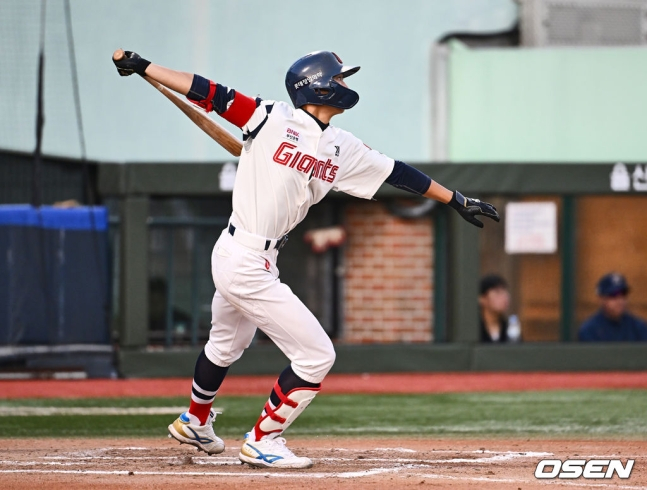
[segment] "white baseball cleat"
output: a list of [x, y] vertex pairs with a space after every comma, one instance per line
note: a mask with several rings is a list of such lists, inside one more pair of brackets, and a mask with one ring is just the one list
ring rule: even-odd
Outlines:
[[246, 438], [239, 454], [240, 461], [256, 467], [294, 469], [302, 469], [311, 468], [314, 464], [309, 458], [296, 456], [287, 448], [285, 439], [280, 437], [272, 439], [263, 439], [260, 441], [249, 441], [246, 433]]
[[181, 414], [173, 423], [168, 426], [169, 436], [174, 438], [180, 442], [192, 445], [209, 454], [217, 454], [224, 451], [225, 445], [223, 440], [217, 437], [213, 429], [213, 422], [217, 414], [212, 411], [209, 416], [205, 425], [202, 426], [189, 423], [191, 422], [186, 412]]

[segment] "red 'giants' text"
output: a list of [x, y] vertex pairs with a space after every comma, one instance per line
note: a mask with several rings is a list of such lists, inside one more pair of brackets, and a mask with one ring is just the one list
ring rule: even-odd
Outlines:
[[332, 183], [336, 176], [338, 170], [338, 166], [332, 164], [330, 158], [326, 161], [318, 160], [313, 156], [299, 152], [292, 152], [297, 146], [287, 142], [283, 142], [278, 148], [273, 156], [273, 160], [277, 163], [293, 168], [301, 172], [308, 174], [312, 172], [312, 176], [326, 182]]

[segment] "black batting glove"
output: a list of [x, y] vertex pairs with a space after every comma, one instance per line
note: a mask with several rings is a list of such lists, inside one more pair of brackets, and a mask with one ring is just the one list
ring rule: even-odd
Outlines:
[[120, 60], [116, 62], [113, 58], [113, 62], [117, 68], [118, 71], [121, 76], [129, 76], [136, 73], [143, 77], [146, 69], [151, 63], [151, 62], [143, 58], [135, 52], [129, 51], [125, 51], [125, 56]]
[[474, 216], [481, 215], [491, 218], [497, 222], [501, 221], [500, 220], [499, 214], [494, 206], [486, 202], [480, 201], [480, 200], [463, 196], [460, 192], [454, 191], [452, 198], [448, 204], [451, 207], [457, 211], [465, 220], [478, 227], [483, 228], [483, 223]]

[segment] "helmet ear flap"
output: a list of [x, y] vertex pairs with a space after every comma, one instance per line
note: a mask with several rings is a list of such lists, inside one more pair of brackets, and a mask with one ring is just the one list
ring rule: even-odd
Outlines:
[[297, 92], [296, 95], [295, 99], [293, 102], [296, 108], [298, 108], [308, 103], [306, 96], [303, 92]]

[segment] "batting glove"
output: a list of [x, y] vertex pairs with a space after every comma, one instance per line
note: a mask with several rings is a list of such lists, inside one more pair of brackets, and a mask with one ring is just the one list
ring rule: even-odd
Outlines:
[[118, 71], [121, 76], [129, 76], [136, 73], [143, 77], [146, 69], [151, 63], [151, 62], [143, 58], [135, 52], [129, 51], [125, 51], [125, 56], [120, 60], [116, 62], [113, 58], [113, 62], [117, 68]]
[[494, 206], [486, 202], [480, 201], [480, 200], [463, 196], [460, 192], [454, 191], [452, 198], [448, 204], [451, 207], [457, 211], [465, 220], [478, 227], [483, 228], [483, 223], [474, 217], [478, 215], [482, 215], [490, 218], [498, 222], [500, 221], [499, 214]]

